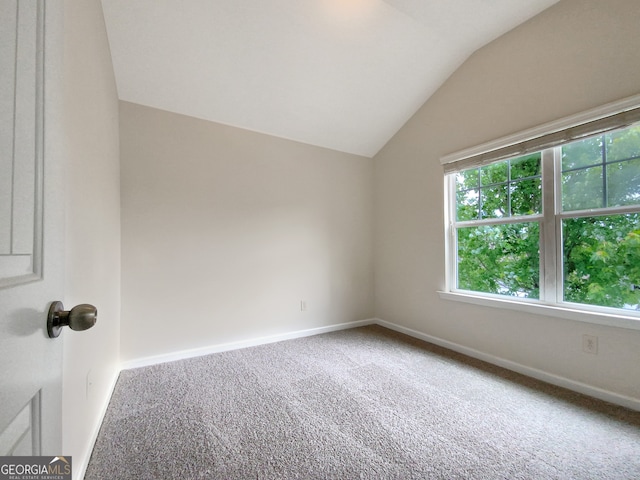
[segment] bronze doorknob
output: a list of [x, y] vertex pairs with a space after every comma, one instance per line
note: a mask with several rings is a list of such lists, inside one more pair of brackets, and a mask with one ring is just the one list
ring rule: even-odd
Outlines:
[[75, 331], [81, 331], [86, 330], [94, 326], [97, 320], [97, 310], [95, 306], [87, 304], [81, 304], [74, 307], [69, 311], [65, 311], [62, 302], [56, 300], [50, 306], [47, 318], [47, 331], [50, 338], [55, 338], [59, 336], [63, 326], [67, 326]]

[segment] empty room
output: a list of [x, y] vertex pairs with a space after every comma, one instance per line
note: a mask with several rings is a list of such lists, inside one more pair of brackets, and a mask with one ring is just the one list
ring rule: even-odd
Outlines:
[[15, 458], [43, 462], [74, 479], [289, 479], [640, 479], [640, 4], [635, 0], [309, 0], [301, 2], [270, 0], [1, 0], [2, 122], [0, 193], [0, 350], [3, 362], [0, 395], [0, 473], [26, 471]]

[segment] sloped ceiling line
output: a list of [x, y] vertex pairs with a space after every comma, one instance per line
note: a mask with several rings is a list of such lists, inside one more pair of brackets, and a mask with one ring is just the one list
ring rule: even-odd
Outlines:
[[552, 0], [190, 0], [102, 0], [120, 100], [131, 102], [345, 152], [373, 157], [460, 64], [477, 49], [557, 2]]

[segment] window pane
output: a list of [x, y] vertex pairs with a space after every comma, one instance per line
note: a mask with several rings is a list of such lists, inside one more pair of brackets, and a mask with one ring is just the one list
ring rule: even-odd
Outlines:
[[640, 125], [635, 126], [606, 135], [607, 159], [608, 162], [630, 159], [636, 157], [640, 157]]
[[511, 215], [529, 215], [542, 213], [542, 194], [541, 181], [539, 178], [516, 182], [511, 184]]
[[640, 289], [633, 289], [633, 285], [640, 285], [640, 213], [589, 217], [563, 220], [564, 301], [635, 310], [640, 310]]
[[508, 215], [508, 209], [507, 184], [501, 186], [481, 188], [481, 218], [499, 218]]
[[457, 247], [458, 261], [458, 288], [472, 291], [530, 298], [539, 298], [539, 226], [537, 222], [470, 227], [458, 229], [458, 243]]
[[608, 206], [620, 206], [640, 204], [640, 159], [630, 161], [618, 162], [613, 164], [607, 165], [607, 182]]
[[478, 190], [470, 190], [468, 191], [458, 192], [456, 195], [457, 200], [456, 209], [456, 217], [458, 221], [475, 220], [479, 218], [479, 195]]
[[508, 179], [508, 162], [504, 161], [485, 166], [481, 168], [481, 185], [485, 186], [497, 183], [505, 183]]
[[562, 170], [564, 171], [576, 168], [589, 166], [602, 163], [602, 136], [596, 136], [562, 146]]
[[541, 175], [541, 153], [537, 153], [516, 159], [511, 160], [511, 179], [514, 180], [522, 178]]
[[571, 211], [603, 207], [603, 188], [602, 167], [592, 167], [587, 169], [563, 173], [562, 178], [562, 205], [564, 211]]
[[463, 171], [456, 174], [456, 190], [458, 191], [470, 189], [478, 187], [478, 175], [479, 171], [476, 167], [476, 169], [472, 169]]

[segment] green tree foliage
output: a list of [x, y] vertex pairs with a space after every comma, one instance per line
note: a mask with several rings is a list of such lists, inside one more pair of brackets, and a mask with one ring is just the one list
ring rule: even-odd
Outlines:
[[640, 277], [640, 214], [635, 213], [626, 215], [583, 217], [566, 219], [563, 223], [564, 261], [565, 280], [564, 285], [564, 297], [566, 301], [621, 308], [629, 308], [640, 303], [640, 290], [632, 289]]
[[[487, 225], [458, 228], [458, 288], [483, 292], [533, 298], [539, 298], [539, 226], [537, 221], [499, 225]], [[458, 176], [457, 209], [458, 220], [474, 220], [529, 215], [541, 212], [541, 157], [536, 154], [493, 164], [484, 167], [463, 172]]]
[[474, 291], [532, 298], [539, 298], [539, 227], [537, 222], [499, 225], [494, 225], [460, 228], [458, 232], [458, 288]]
[[[532, 298], [539, 298], [540, 233], [538, 221], [503, 224], [490, 224], [493, 219], [542, 213], [540, 153], [461, 172], [457, 176], [457, 221], [487, 220], [487, 225], [459, 226], [458, 231], [458, 288], [474, 291]], [[564, 297], [566, 301], [620, 308], [640, 308], [640, 285], [640, 212], [613, 215], [599, 212], [591, 216], [581, 214], [562, 221], [564, 280]], [[640, 125], [627, 129], [590, 138], [564, 146], [562, 150], [562, 207], [565, 212], [581, 211], [598, 208], [640, 205]]]

